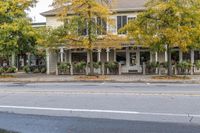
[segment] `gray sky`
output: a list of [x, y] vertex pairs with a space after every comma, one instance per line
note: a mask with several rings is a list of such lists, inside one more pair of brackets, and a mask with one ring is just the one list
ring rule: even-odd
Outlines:
[[45, 22], [46, 21], [45, 18], [40, 15], [40, 13], [48, 10], [52, 8], [53, 7], [50, 7], [51, 4], [53, 0], [38, 0], [38, 2], [35, 8], [31, 9], [31, 13], [30, 11], [29, 15], [34, 21], [35, 22]]

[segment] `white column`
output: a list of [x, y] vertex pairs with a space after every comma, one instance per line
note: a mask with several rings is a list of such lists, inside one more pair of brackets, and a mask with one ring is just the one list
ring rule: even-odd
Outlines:
[[11, 64], [13, 66], [15, 66], [15, 53], [14, 52], [12, 53]]
[[127, 47], [126, 50], [126, 66], [130, 66], [130, 56], [129, 47]]
[[166, 48], [165, 53], [165, 62], [168, 62], [168, 56], [167, 47], [169, 46], [165, 45], [165, 50]]
[[31, 53], [29, 53], [27, 54], [28, 58], [28, 64], [30, 67], [31, 63]]
[[90, 61], [90, 55], [88, 50], [87, 52], [87, 63], [91, 62]]
[[68, 53], [69, 53], [68, 59], [70, 64], [72, 63], [72, 53], [71, 48]]
[[47, 48], [46, 51], [46, 64], [47, 62], [46, 66], [47, 68], [46, 67], [47, 71], [47, 74], [50, 74], [50, 57], [49, 48]]
[[155, 52], [155, 62], [158, 62], [158, 52]]
[[100, 62], [101, 60], [101, 49], [98, 49], [98, 54], [97, 61]]
[[114, 61], [116, 62], [117, 61], [116, 56], [117, 56], [116, 49], [114, 49]]
[[60, 48], [60, 61], [63, 62], [64, 62], [64, 48], [62, 48], [64, 47]]
[[179, 51], [179, 62], [182, 62], [183, 60], [183, 53], [180, 49]]
[[168, 62], [168, 54], [166, 50], [165, 53], [165, 62]]
[[150, 62], [153, 62], [153, 54], [150, 50]]
[[137, 64], [135, 65], [140, 66], [140, 48], [138, 46], [136, 53]]
[[70, 71], [70, 75], [73, 75], [73, 71], [72, 58], [72, 50], [70, 48], [68, 53], [69, 55], [68, 56], [68, 60], [71, 65]]
[[[155, 52], [155, 61], [157, 64], [158, 60], [158, 52]], [[158, 72], [159, 70], [157, 67], [156, 70], [156, 74], [160, 73]]]
[[192, 66], [191, 69], [191, 75], [195, 74], [194, 73], [193, 67], [194, 61], [194, 50], [191, 50], [191, 62]]
[[107, 57], [107, 62], [111, 61], [110, 60], [110, 49], [108, 48], [106, 49]]

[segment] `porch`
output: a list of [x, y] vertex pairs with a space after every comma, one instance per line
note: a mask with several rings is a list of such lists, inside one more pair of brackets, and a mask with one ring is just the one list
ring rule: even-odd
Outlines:
[[[109, 62], [116, 62], [118, 65], [118, 70], [116, 74], [147, 74], [145, 69], [146, 69], [147, 62], [148, 63], [155, 62], [164, 63], [168, 61], [167, 58], [167, 52], [162, 52], [160, 53], [156, 52], [152, 52], [147, 48], [138, 47], [134, 47], [130, 46], [132, 47], [124, 47], [120, 49], [113, 48], [99, 49], [95, 49], [93, 53], [93, 60], [95, 63], [100, 62], [100, 67], [96, 68], [95, 69], [95, 73], [104, 75], [105, 74], [112, 74], [109, 69], [105, 67], [105, 64]], [[86, 74], [86, 76], [89, 72], [89, 69], [87, 64], [89, 63], [89, 54], [87, 50], [82, 48], [78, 49], [72, 49], [61, 47], [58, 49], [52, 50], [48, 49], [46, 50], [47, 68], [47, 74], [59, 74], [58, 68], [58, 64], [61, 63], [67, 63], [71, 66], [70, 67], [67, 74], [71, 75], [82, 74]], [[192, 50], [186, 53], [181, 52], [178, 48], [174, 48], [172, 51], [172, 61], [176, 63], [176, 64], [183, 61], [187, 61], [191, 62], [192, 66], [191, 74], [196, 73], [200, 73], [199, 69], [193, 66], [194, 62], [200, 60], [200, 52], [197, 50]], [[75, 63], [79, 63], [80, 62], [85, 62], [85, 66], [84, 70], [80, 73], [77, 73], [77, 72], [73, 70], [75, 69], [73, 64]], [[154, 74], [160, 74], [162, 69], [158, 68], [157, 67]], [[166, 74], [166, 70], [162, 70], [165, 72], [161, 72]]]

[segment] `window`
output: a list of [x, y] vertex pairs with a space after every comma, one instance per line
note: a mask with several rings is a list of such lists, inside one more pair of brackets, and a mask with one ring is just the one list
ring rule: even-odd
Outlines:
[[126, 34], [126, 32], [120, 33], [119, 32], [120, 29], [124, 27], [127, 23], [127, 16], [117, 16], [117, 26], [118, 34]]
[[86, 29], [88, 29], [87, 22], [85, 21], [83, 22], [79, 21], [78, 24], [78, 34], [84, 36], [88, 34], [88, 30]]
[[104, 21], [106, 20], [104, 20], [99, 17], [97, 19], [97, 34], [100, 35], [106, 35], [107, 29], [107, 23]]

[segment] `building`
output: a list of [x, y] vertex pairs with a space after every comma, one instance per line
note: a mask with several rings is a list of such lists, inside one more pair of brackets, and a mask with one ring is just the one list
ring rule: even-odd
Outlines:
[[[94, 52], [94, 57], [95, 57], [94, 61], [99, 61], [104, 62], [115, 61], [121, 64], [121, 73], [142, 73], [143, 67], [142, 68], [143, 63], [150, 62], [167, 62], [167, 52], [160, 52], [162, 53], [155, 52], [151, 52], [148, 48], [144, 48], [140, 46], [134, 47], [131, 45], [124, 45], [121, 49], [117, 49], [112, 47], [109, 47], [105, 49], [96, 48]], [[116, 26], [111, 26], [107, 25], [107, 31], [111, 31], [113, 35], [122, 35], [117, 31], [131, 20], [137, 17], [138, 13], [145, 10], [144, 4], [149, 0], [117, 0], [115, 7], [111, 9], [116, 12], [109, 17], [115, 22]], [[47, 74], [56, 73], [57, 62], [67, 62], [71, 63], [77, 61], [84, 60], [88, 62], [89, 61], [87, 51], [84, 49], [70, 48], [60, 47], [57, 52], [53, 51], [47, 50]], [[194, 63], [195, 60], [199, 60], [200, 56], [199, 51], [192, 50], [188, 53], [182, 53], [178, 48], [174, 48], [172, 54], [172, 60], [179, 62], [183, 60], [191, 60], [191, 63]], [[41, 13], [42, 15], [46, 17], [46, 25], [52, 27], [56, 27], [63, 24], [60, 20], [59, 22], [57, 15], [60, 9], [54, 9], [49, 11]]]

